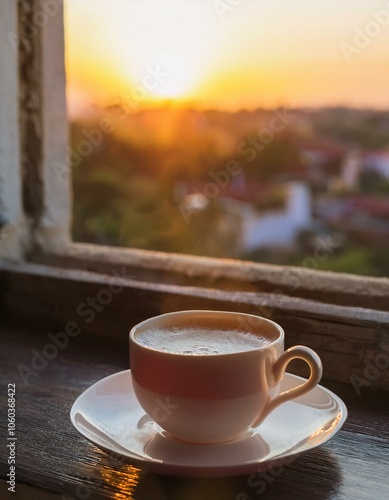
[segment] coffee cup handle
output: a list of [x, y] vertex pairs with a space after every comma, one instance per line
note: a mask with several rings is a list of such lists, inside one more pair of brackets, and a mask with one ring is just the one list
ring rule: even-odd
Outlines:
[[322, 374], [322, 364], [318, 355], [311, 349], [305, 346], [294, 346], [285, 351], [277, 360], [272, 367], [272, 371], [275, 383], [280, 383], [285, 373], [286, 368], [290, 361], [297, 358], [305, 361], [310, 366], [310, 375], [308, 380], [301, 384], [295, 387], [285, 391], [276, 396], [267, 403], [254, 423], [253, 426], [257, 426], [271, 412], [277, 407], [287, 401], [293, 399], [306, 393], [316, 386], [320, 381]]

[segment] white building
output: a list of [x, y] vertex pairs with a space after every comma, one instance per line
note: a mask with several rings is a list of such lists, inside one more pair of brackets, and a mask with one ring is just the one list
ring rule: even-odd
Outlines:
[[364, 164], [365, 170], [371, 170], [384, 177], [389, 180], [389, 151], [378, 151], [376, 152], [369, 152], [365, 158]]
[[287, 184], [287, 201], [285, 210], [275, 210], [264, 214], [259, 212], [251, 205], [247, 203], [241, 204], [242, 230], [242, 251], [250, 251], [262, 248], [277, 247], [287, 248], [294, 244], [299, 231], [309, 227], [312, 221], [311, 214], [311, 202], [309, 189], [303, 182], [292, 182]]
[[360, 174], [362, 170], [362, 157], [360, 153], [357, 149], [351, 149], [347, 154], [343, 163], [341, 170], [341, 176], [342, 188], [349, 190], [353, 190], [357, 188], [359, 184]]

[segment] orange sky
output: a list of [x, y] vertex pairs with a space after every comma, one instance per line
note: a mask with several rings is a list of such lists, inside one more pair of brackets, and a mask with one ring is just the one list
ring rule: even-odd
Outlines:
[[[106, 105], [119, 102], [136, 110], [168, 98], [178, 103], [232, 109], [247, 107], [342, 105], [389, 108], [389, 29], [381, 26], [379, 19], [389, 15], [389, 2], [380, 0], [292, 0], [143, 0], [69, 0], [66, 4], [66, 57], [69, 101], [71, 106], [88, 103]], [[360, 34], [370, 30], [371, 35]]]

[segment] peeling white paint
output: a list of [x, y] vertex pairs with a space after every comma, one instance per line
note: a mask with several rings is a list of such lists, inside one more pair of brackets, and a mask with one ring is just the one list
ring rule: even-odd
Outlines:
[[[0, 236], [0, 258], [15, 260], [22, 260], [29, 250], [34, 245], [46, 252], [61, 252], [70, 240], [71, 201], [70, 190], [70, 170], [59, 179], [53, 167], [54, 162], [66, 164], [67, 128], [66, 103], [65, 90], [66, 86], [64, 56], [64, 36], [63, 3], [58, 1], [53, 9], [51, 0], [37, 0], [35, 4], [44, 15], [34, 16], [38, 25], [27, 31], [19, 33], [18, 0], [1, 0], [0, 7], [0, 194]], [[42, 155], [43, 213], [39, 221], [28, 221], [23, 213], [22, 184], [19, 93], [20, 85], [18, 44], [20, 40], [28, 46], [34, 36], [40, 36], [41, 52], [38, 56], [37, 67], [41, 64], [40, 79], [41, 89], [40, 112], [42, 120]]]
[[[42, 26], [42, 112], [43, 134], [43, 182], [44, 210], [36, 237], [36, 239], [44, 251], [51, 252], [60, 252], [70, 240], [71, 202], [70, 186], [71, 182], [71, 173], [70, 169], [59, 178], [53, 166], [57, 163], [66, 164], [66, 149], [68, 137], [68, 129], [66, 107], [66, 85], [64, 55], [64, 30], [63, 7], [61, 2], [53, 15], [48, 17], [48, 22]], [[50, 0], [39, 0], [43, 10], [49, 12], [49, 6]]]

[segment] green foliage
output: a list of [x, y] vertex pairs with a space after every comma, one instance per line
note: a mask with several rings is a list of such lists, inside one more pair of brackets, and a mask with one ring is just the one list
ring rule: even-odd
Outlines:
[[367, 112], [338, 108], [340, 109], [330, 109], [315, 113], [311, 115], [313, 125], [316, 132], [320, 135], [345, 143], [352, 143], [368, 149], [377, 149], [389, 146], [389, 120], [386, 112], [376, 111]]
[[389, 194], [389, 182], [384, 178], [373, 171], [368, 172], [363, 172], [360, 177], [360, 191], [364, 193], [382, 195]]
[[[258, 151], [252, 162], [246, 162], [245, 167], [248, 179], [260, 182], [264, 181], [277, 180], [277, 178], [293, 175], [299, 168], [300, 162], [300, 153], [295, 140], [295, 134], [288, 132], [277, 133], [269, 144], [262, 144], [263, 149]], [[257, 136], [254, 132], [251, 136]]]
[[371, 261], [371, 253], [368, 249], [362, 248], [352, 248], [335, 255], [328, 256], [328, 259], [322, 262], [318, 263], [318, 270], [328, 270], [338, 272], [342, 272], [366, 275], [370, 275], [374, 274], [374, 267]]
[[389, 255], [386, 249], [384, 249], [377, 247], [363, 247], [355, 245], [350, 245], [339, 253], [331, 255], [324, 261], [318, 263], [318, 270], [327, 270], [337, 272], [351, 273], [360, 275], [381, 276], [389, 276]]
[[[359, 275], [383, 277], [389, 277], [389, 254], [386, 248], [375, 245], [369, 248], [354, 244], [349, 243], [346, 247], [331, 254], [321, 261], [315, 259], [316, 265], [315, 270], [349, 273]], [[243, 256], [246, 258], [258, 262], [263, 262], [281, 265], [300, 267], [307, 257], [313, 257], [313, 253], [302, 253], [301, 251], [262, 250]]]
[[[143, 152], [139, 147], [135, 149], [131, 142], [124, 142], [116, 137], [108, 136], [90, 154], [76, 160], [73, 166], [73, 236], [75, 240], [102, 244], [163, 251], [215, 256], [233, 256], [236, 251], [236, 247], [239, 236], [236, 217], [225, 212], [216, 200], [209, 200], [202, 210], [185, 210], [174, 199], [174, 184], [179, 166], [188, 165], [193, 159], [171, 158], [165, 147], [160, 150], [146, 148]], [[75, 152], [83, 138], [81, 126], [74, 126], [72, 132], [72, 148]], [[155, 165], [160, 165], [165, 174], [155, 173]]]
[[[131, 118], [132, 122], [120, 121], [114, 122], [114, 133], [98, 133], [100, 117], [75, 123], [71, 129], [71, 151], [74, 200], [73, 207], [73, 238], [78, 241], [163, 251], [222, 257], [235, 257], [281, 264], [299, 265], [306, 256], [300, 251], [289, 253], [278, 249], [260, 250], [244, 255], [240, 254], [241, 222], [239, 212], [228, 207], [221, 199], [202, 196], [202, 206], [195, 206], [177, 190], [179, 183], [184, 181], [204, 183], [211, 182], [210, 172], [223, 171], [229, 161], [235, 158], [243, 169], [247, 182], [270, 182], [275, 188], [250, 201], [260, 211], [285, 207], [285, 193], [274, 181], [300, 177], [305, 173], [300, 161], [299, 131], [291, 124], [286, 130], [274, 134], [272, 141], [259, 150], [251, 162], [238, 153], [238, 144], [250, 135], [236, 124], [234, 115], [207, 112], [207, 120], [213, 119], [217, 126], [214, 133], [202, 123], [200, 129], [192, 115], [193, 128], [186, 127], [184, 112], [174, 133], [159, 126], [145, 128], [142, 116]], [[361, 113], [344, 110], [322, 110], [308, 114], [312, 125], [311, 135], [324, 134], [342, 142], [351, 140], [370, 147], [388, 144], [388, 119], [379, 112]], [[350, 245], [318, 263], [319, 269], [382, 276], [389, 276], [388, 247]], [[361, 177], [361, 192], [388, 195], [389, 187], [388, 182], [372, 172]], [[338, 159], [326, 166], [327, 175], [337, 175], [339, 171]], [[99, 139], [82, 148], [93, 130]], [[258, 130], [251, 134], [258, 137]]]

